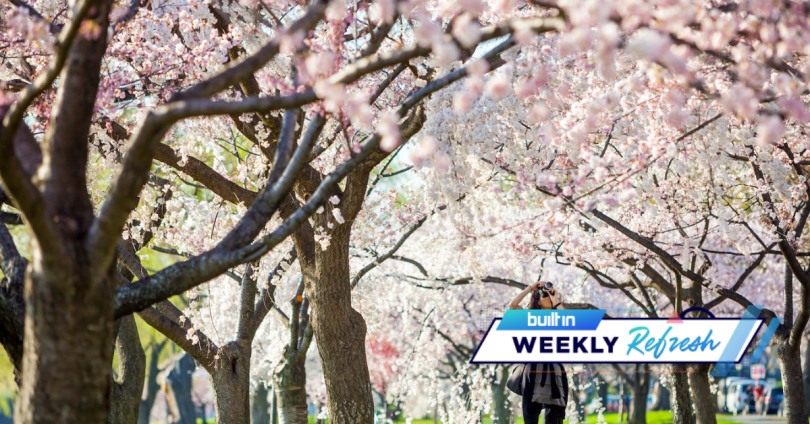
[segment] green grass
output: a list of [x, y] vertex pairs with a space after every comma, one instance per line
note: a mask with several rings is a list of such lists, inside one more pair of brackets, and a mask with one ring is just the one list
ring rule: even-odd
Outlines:
[[[647, 424], [669, 424], [673, 423], [671, 411], [651, 411], [646, 413]], [[617, 413], [604, 413], [605, 422], [609, 424], [615, 424], [619, 423], [619, 418]], [[718, 424], [738, 424], [736, 421], [730, 420], [730, 416], [717, 414], [717, 420]], [[597, 414], [586, 416], [586, 422], [589, 424], [595, 424], [597, 421]], [[627, 419], [625, 414], [625, 423]]]
[[[670, 411], [652, 411], [647, 413], [647, 424], [672, 424], [672, 416]], [[606, 424], [619, 424], [618, 413], [606, 413], [604, 416]], [[735, 421], [731, 420], [731, 416], [717, 414], [718, 424], [739, 424]], [[415, 419], [410, 423], [415, 424], [433, 424], [433, 419]], [[597, 420], [597, 415], [593, 414], [586, 417], [586, 423], [591, 424], [596, 424]], [[490, 418], [485, 418], [481, 424], [491, 424]], [[518, 418], [515, 424], [523, 424], [522, 418]], [[309, 424], [315, 424], [314, 417], [310, 417]], [[402, 420], [397, 422], [397, 424], [406, 423]], [[627, 418], [625, 414], [625, 423]]]

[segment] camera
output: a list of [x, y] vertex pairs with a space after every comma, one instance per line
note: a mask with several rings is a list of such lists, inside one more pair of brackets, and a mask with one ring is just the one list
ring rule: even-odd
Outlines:
[[540, 289], [540, 294], [541, 298], [545, 298], [550, 296], [549, 295], [548, 291], [553, 289], [553, 286], [551, 282], [546, 282], [544, 286]]

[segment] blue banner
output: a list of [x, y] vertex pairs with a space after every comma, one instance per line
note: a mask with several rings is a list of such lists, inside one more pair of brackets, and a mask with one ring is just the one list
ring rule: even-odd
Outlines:
[[515, 309], [506, 311], [497, 328], [497, 331], [508, 330], [596, 330], [605, 313], [605, 310], [529, 310]]

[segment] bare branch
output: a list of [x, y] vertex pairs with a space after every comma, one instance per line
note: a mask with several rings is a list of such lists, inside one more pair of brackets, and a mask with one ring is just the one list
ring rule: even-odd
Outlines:
[[377, 258], [371, 263], [362, 268], [351, 281], [351, 288], [353, 289], [359, 282], [362, 277], [367, 273], [378, 266], [383, 262], [394, 256], [394, 255], [410, 236], [416, 232], [428, 219], [438, 211], [443, 210], [447, 207], [443, 205], [421, 218], [403, 234], [395, 245], [387, 252], [383, 255]]
[[198, 340], [196, 344], [191, 340], [187, 338], [188, 330], [192, 329], [190, 321], [186, 320], [183, 325], [176, 322], [153, 308], [149, 307], [139, 312], [138, 315], [148, 324], [163, 334], [179, 346], [196, 360], [209, 372], [213, 372], [214, 361], [219, 349], [208, 337], [198, 332], [197, 333]]
[[187, 157], [184, 164], [181, 165], [182, 158], [170, 147], [164, 144], [158, 144], [155, 153], [154, 159], [170, 166], [190, 176], [211, 191], [229, 202], [235, 204], [243, 203], [247, 205], [252, 204], [256, 197], [257, 193], [242, 187], [226, 178], [198, 159], [193, 157]]
[[425, 267], [420, 263], [412, 259], [397, 255], [394, 255], [390, 258], [396, 260], [403, 262], [409, 263], [417, 267], [422, 274], [423, 276], [428, 277], [429, 275]]
[[273, 280], [281, 275], [285, 268], [288, 268], [297, 258], [297, 251], [293, 248], [276, 266], [268, 276], [267, 288], [263, 289], [256, 304], [253, 320], [253, 332], [254, 334], [269, 311], [275, 307], [275, 303], [274, 294], [276, 286], [273, 284]]
[[266, 186], [259, 194], [244, 216], [216, 247], [218, 249], [232, 250], [252, 241], [264, 227], [267, 222], [278, 209], [283, 197], [287, 195], [307, 163], [311, 150], [317, 141], [318, 136], [325, 123], [325, 118], [321, 116], [314, 117], [301, 143], [292, 155], [295, 139], [295, 127], [301, 109], [290, 109], [285, 112], [280, 141], [275, 153], [274, 164]]
[[[757, 268], [759, 267], [768, 252], [776, 243], [772, 243], [767, 250], [760, 253], [757, 257], [743, 272], [732, 287], [729, 289], [733, 292], [737, 292], [746, 280], [753, 272]], [[709, 310], [716, 306], [725, 299], [722, 295], [704, 304], [703, 307]]]

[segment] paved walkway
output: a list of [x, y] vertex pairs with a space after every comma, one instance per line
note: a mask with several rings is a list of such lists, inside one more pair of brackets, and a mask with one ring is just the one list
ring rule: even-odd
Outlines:
[[786, 422], [786, 418], [779, 418], [774, 415], [763, 416], [751, 415], [739, 415], [734, 417], [729, 417], [726, 419], [732, 420], [738, 422], [742, 424], [781, 424]]

